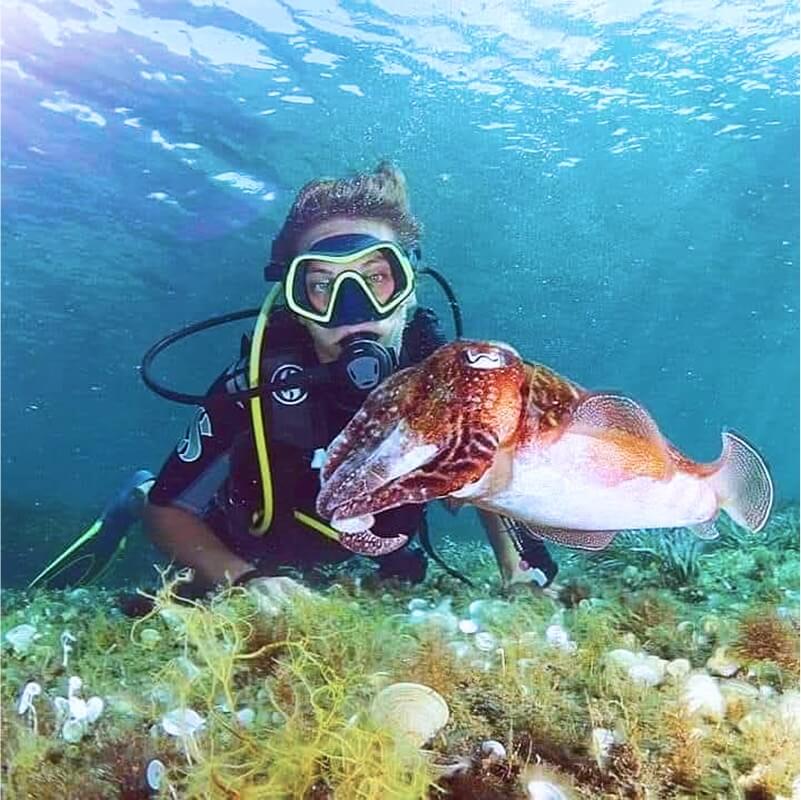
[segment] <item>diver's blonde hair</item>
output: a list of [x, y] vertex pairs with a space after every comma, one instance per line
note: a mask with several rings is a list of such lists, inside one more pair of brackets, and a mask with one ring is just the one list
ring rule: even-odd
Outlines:
[[306, 184], [299, 192], [280, 231], [273, 241], [271, 260], [274, 265], [287, 266], [297, 253], [299, 241], [306, 230], [319, 222], [333, 218], [357, 218], [375, 220], [387, 223], [396, 232], [398, 243], [409, 251], [418, 245], [422, 228], [411, 212], [405, 176], [401, 170], [389, 161], [381, 161], [374, 171], [340, 179], [317, 179]]

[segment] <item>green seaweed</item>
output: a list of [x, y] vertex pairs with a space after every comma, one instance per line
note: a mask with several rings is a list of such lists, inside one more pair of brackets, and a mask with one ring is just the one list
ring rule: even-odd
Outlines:
[[[25, 653], [2, 641], [2, 763], [4, 796], [47, 798], [143, 798], [151, 796], [144, 779], [147, 762], [158, 757], [167, 768], [160, 797], [201, 798], [524, 798], [531, 775], [559, 782], [568, 796], [591, 798], [656, 797], [693, 798], [790, 796], [798, 768], [798, 723], [791, 710], [798, 697], [798, 540], [774, 530], [778, 523], [797, 531], [797, 510], [784, 510], [759, 543], [732, 531], [710, 546], [694, 571], [681, 567], [665, 579], [662, 561], [621, 545], [605, 559], [560, 553], [562, 591], [519, 590], [502, 600], [491, 553], [484, 547], [446, 541], [443, 550], [476, 580], [472, 589], [435, 570], [421, 587], [374, 585], [352, 567], [328, 570], [322, 591], [293, 601], [281, 617], [264, 617], [247, 591], [234, 587], [202, 600], [181, 600], [177, 593], [185, 574], [163, 575], [151, 615], [133, 622], [115, 610], [114, 594], [104, 589], [4, 594], [3, 633], [22, 623], [34, 625], [38, 634]], [[668, 678], [659, 686], [640, 685], [608, 661], [608, 652], [620, 648], [668, 659], [686, 659], [696, 671], [721, 647], [737, 661], [741, 695], [720, 720], [707, 721], [687, 711], [681, 679]], [[449, 723], [421, 752], [372, 722], [369, 705], [380, 688], [398, 680], [422, 683], [436, 689], [450, 705]], [[102, 696], [106, 708], [77, 743], [65, 742], [53, 700], [65, 696], [70, 675], [83, 678], [83, 697]], [[161, 723], [167, 711], [192, 708], [205, 724], [184, 738], [167, 735]], [[475, 598], [484, 600], [482, 645], [455, 626]], [[21, 690], [30, 679], [40, 682], [44, 693], [35, 699], [36, 731], [30, 714], [16, 713]], [[450, 599], [422, 623], [412, 619], [407, 604], [413, 598], [424, 598], [430, 610]], [[503, 743], [507, 756], [499, 762], [483, 756], [480, 744], [489, 738]], [[563, 647], [548, 642], [546, 629], [560, 624], [575, 644]], [[593, 743], [593, 730], [612, 731], [615, 742], [601, 755]], [[65, 658], [61, 637], [66, 630], [77, 638]]]

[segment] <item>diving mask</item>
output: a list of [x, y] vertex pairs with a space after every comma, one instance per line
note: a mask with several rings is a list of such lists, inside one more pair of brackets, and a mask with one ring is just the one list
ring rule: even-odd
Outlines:
[[346, 234], [328, 237], [316, 243], [291, 261], [284, 282], [284, 290], [287, 307], [296, 315], [328, 328], [386, 319], [413, 293], [415, 280], [414, 270], [408, 255], [397, 243], [380, 239], [364, 234]]

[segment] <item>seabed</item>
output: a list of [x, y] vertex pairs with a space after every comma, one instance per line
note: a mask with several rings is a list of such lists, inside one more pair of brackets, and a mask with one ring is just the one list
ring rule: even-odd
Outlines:
[[[198, 604], [177, 601], [179, 576], [163, 575], [151, 615], [133, 622], [114, 608], [114, 593], [103, 588], [5, 593], [2, 614], [2, 785], [5, 798], [97, 798], [338, 798], [460, 798], [725, 798], [799, 798], [799, 509], [795, 506], [777, 511], [767, 529], [755, 537], [728, 526], [716, 542], [703, 544], [686, 531], [622, 534], [608, 551], [591, 556], [558, 549], [559, 587], [551, 597], [523, 588], [501, 597], [493, 558], [484, 546], [444, 542], [441, 555], [476, 582], [470, 589], [432, 565], [426, 583], [416, 587], [375, 585], [367, 572], [349, 567], [333, 573], [311, 598], [297, 598], [278, 616], [267, 616], [244, 589], [230, 589]], [[448, 704], [446, 724], [418, 701], [399, 696], [396, 714], [377, 713], [376, 699], [386, 687], [402, 682], [430, 687]]]

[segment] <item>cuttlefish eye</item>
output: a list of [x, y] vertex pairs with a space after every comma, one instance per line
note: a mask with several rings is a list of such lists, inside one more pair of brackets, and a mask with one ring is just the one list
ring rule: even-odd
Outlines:
[[496, 347], [484, 347], [468, 347], [463, 351], [462, 356], [467, 366], [473, 369], [489, 370], [502, 368], [509, 365], [514, 355], [512, 351]]

